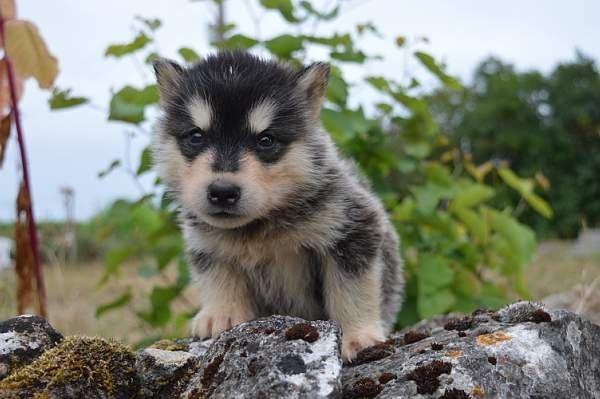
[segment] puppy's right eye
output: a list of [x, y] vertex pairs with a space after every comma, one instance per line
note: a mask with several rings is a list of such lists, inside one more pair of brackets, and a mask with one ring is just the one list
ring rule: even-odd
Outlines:
[[204, 132], [199, 128], [194, 128], [187, 132], [185, 138], [187, 142], [191, 145], [196, 146], [202, 144], [204, 137]]

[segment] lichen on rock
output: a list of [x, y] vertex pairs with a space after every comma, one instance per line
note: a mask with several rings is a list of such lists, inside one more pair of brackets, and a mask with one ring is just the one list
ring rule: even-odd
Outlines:
[[131, 350], [119, 343], [98, 338], [72, 336], [66, 338], [55, 347], [46, 351], [38, 358], [28, 365], [11, 374], [0, 382], [0, 398], [28, 398], [32, 397], [43, 398], [132, 398], [137, 396], [139, 383], [135, 368], [135, 357]]

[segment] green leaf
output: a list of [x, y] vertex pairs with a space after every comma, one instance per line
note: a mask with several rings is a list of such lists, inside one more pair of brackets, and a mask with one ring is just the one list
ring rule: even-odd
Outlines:
[[362, 51], [357, 51], [349, 49], [339, 53], [335, 51], [330, 53], [330, 56], [335, 59], [345, 62], [364, 63], [367, 57]]
[[184, 259], [181, 256], [177, 266], [178, 274], [176, 282], [176, 285], [182, 289], [186, 287], [191, 281], [190, 269]]
[[479, 184], [474, 183], [465, 188], [461, 188], [461, 189], [454, 198], [450, 206], [450, 210], [453, 210], [465, 208], [470, 208], [476, 206], [485, 201], [489, 199], [494, 196], [494, 191], [492, 188]]
[[415, 187], [413, 190], [417, 205], [417, 210], [424, 215], [433, 215], [436, 211], [441, 200], [452, 196], [455, 192], [454, 187], [446, 187], [429, 181], [424, 185]]
[[288, 34], [284, 34], [276, 37], [272, 39], [265, 42], [265, 47], [273, 54], [281, 58], [287, 59], [291, 58], [292, 53], [299, 50], [303, 48], [303, 38], [298, 36], [293, 36]]
[[527, 193], [532, 191], [533, 187], [532, 183], [526, 179], [522, 179], [518, 176], [511, 170], [505, 167], [498, 168], [498, 173], [504, 182], [510, 187], [522, 194]]
[[344, 109], [337, 111], [327, 108], [323, 108], [320, 115], [323, 126], [340, 145], [355, 137], [359, 134], [365, 134], [373, 125], [373, 121], [368, 119], [364, 116], [364, 112], [360, 108], [356, 111], [352, 111], [348, 109]]
[[322, 20], [329, 20], [333, 19], [337, 17], [340, 9], [339, 5], [329, 12], [320, 12], [315, 9], [309, 1], [304, 0], [300, 2], [300, 6], [306, 10], [309, 14], [314, 16]]
[[183, 59], [188, 63], [193, 63], [199, 60], [200, 56], [192, 49], [187, 47], [183, 47], [179, 48], [178, 52]]
[[553, 210], [547, 202], [533, 192], [534, 188], [534, 182], [530, 179], [525, 179], [521, 178], [508, 168], [504, 167], [498, 168], [498, 173], [504, 182], [510, 187], [517, 191], [526, 201], [535, 210], [543, 216], [549, 219], [553, 214]]
[[411, 197], [407, 197], [399, 204], [393, 209], [392, 216], [393, 220], [397, 222], [406, 222], [410, 220], [414, 211], [416, 207], [415, 201]]
[[452, 283], [454, 276], [454, 272], [450, 266], [447, 258], [437, 255], [422, 254], [419, 259], [418, 273], [419, 277], [420, 290], [427, 294], [447, 286]]
[[442, 289], [432, 293], [425, 297], [420, 297], [418, 308], [419, 314], [423, 320], [437, 315], [444, 314], [454, 306], [456, 299], [450, 289]]
[[128, 287], [124, 293], [112, 301], [99, 305], [96, 309], [95, 316], [97, 318], [109, 311], [118, 309], [124, 306], [130, 302], [132, 298], [131, 288]]
[[152, 167], [152, 153], [150, 149], [151, 148], [146, 147], [142, 152], [140, 158], [140, 163], [136, 173], [138, 176], [143, 174], [150, 170]]
[[431, 145], [427, 142], [418, 141], [416, 142], [407, 142], [405, 145], [404, 150], [406, 154], [415, 158], [420, 159], [425, 159], [431, 152]]
[[543, 199], [537, 195], [533, 193], [527, 193], [523, 195], [523, 196], [527, 203], [540, 214], [546, 218], [551, 218], [553, 214], [553, 211], [549, 204]]
[[391, 92], [391, 88], [389, 84], [388, 80], [381, 76], [370, 76], [366, 78], [367, 82], [376, 89], [384, 93], [389, 93]]
[[469, 232], [481, 242], [483, 243], [487, 242], [489, 234], [489, 226], [486, 220], [478, 215], [475, 211], [469, 209], [463, 208], [457, 208], [453, 212], [458, 218], [466, 227]]
[[270, 9], [274, 9], [278, 10], [284, 19], [289, 22], [300, 22], [294, 15], [294, 9], [293, 4], [291, 0], [260, 0], [261, 5], [265, 8]]
[[449, 88], [457, 91], [461, 89], [461, 85], [456, 78], [450, 76], [444, 72], [442, 68], [438, 65], [432, 56], [423, 52], [415, 52], [416, 58], [432, 73], [442, 82]]
[[348, 86], [346, 82], [341, 78], [332, 74], [329, 79], [325, 95], [328, 100], [339, 105], [345, 105], [347, 100], [348, 94]]
[[259, 41], [255, 39], [249, 37], [242, 34], [236, 34], [220, 42], [216, 42], [215, 45], [220, 48], [223, 49], [235, 50], [236, 49], [249, 49], [259, 43]]
[[444, 165], [438, 162], [430, 162], [425, 165], [424, 169], [427, 180], [438, 185], [445, 187], [450, 187], [459, 183], [452, 177], [449, 169]]
[[104, 178], [116, 168], [120, 166], [121, 164], [120, 160], [116, 159], [114, 159], [107, 168], [97, 173], [98, 178]]
[[160, 28], [162, 24], [161, 20], [156, 18], [144, 18], [140, 16], [138, 16], [135, 18], [139, 21], [140, 21], [146, 25], [150, 30], [154, 31]]
[[509, 254], [513, 257], [518, 264], [514, 266], [521, 266], [529, 263], [533, 255], [535, 248], [535, 236], [532, 230], [528, 227], [521, 224], [511, 217], [507, 215], [491, 209], [487, 209], [492, 228], [497, 231], [509, 246]]
[[113, 95], [110, 103], [109, 112], [109, 120], [114, 120], [137, 124], [141, 122], [145, 119], [144, 111], [146, 106], [157, 103], [159, 99], [157, 85], [149, 85], [142, 89], [137, 89], [131, 86], [126, 86]]
[[453, 305], [455, 300], [454, 294], [447, 288], [453, 282], [455, 272], [450, 268], [448, 260], [442, 256], [438, 256], [425, 254], [419, 257], [418, 278], [418, 309], [421, 317], [426, 318], [443, 313], [450, 309]]
[[138, 316], [154, 327], [160, 327], [166, 325], [170, 320], [172, 313], [170, 308], [170, 304], [181, 292], [180, 288], [176, 286], [168, 286], [166, 287], [154, 287], [150, 295], [151, 308], [149, 312], [139, 312]]
[[107, 252], [105, 259], [105, 270], [107, 274], [114, 274], [118, 272], [121, 265], [133, 255], [135, 251], [134, 251], [133, 247], [128, 245], [124, 247], [117, 247], [112, 249]]
[[155, 258], [157, 262], [159, 269], [163, 269], [180, 253], [182, 249], [179, 244], [179, 240], [176, 238], [174, 242], [169, 245], [162, 248], [158, 248], [154, 250], [155, 254]]
[[393, 107], [389, 104], [381, 102], [376, 104], [377, 109], [381, 111], [384, 115], [388, 115], [393, 111]]
[[68, 108], [80, 105], [89, 102], [88, 98], [82, 97], [70, 97], [71, 89], [61, 90], [57, 88], [53, 88], [52, 97], [48, 100], [51, 110], [54, 110]]
[[154, 64], [152, 63], [161, 57], [160, 56], [159, 54], [155, 52], [152, 52], [148, 54], [144, 60], [145, 63], [150, 65]]
[[322, 37], [306, 35], [302, 37], [308, 42], [322, 45], [332, 47], [342, 46], [347, 47], [352, 47], [352, 39], [350, 35], [346, 34], [341, 35], [337, 33], [330, 37]]
[[346, 118], [342, 112], [324, 108], [321, 111], [320, 116], [323, 127], [335, 138], [338, 143], [344, 143], [353, 136], [353, 128], [351, 122]]
[[362, 24], [358, 24], [356, 27], [357, 31], [358, 32], [360, 36], [366, 32], [369, 32], [376, 36], [380, 38], [384, 37], [383, 36], [378, 30], [374, 24], [370, 22]]
[[134, 40], [128, 43], [111, 45], [107, 48], [105, 52], [105, 56], [121, 57], [139, 50], [143, 48], [152, 41], [151, 39], [142, 32], [140, 32], [134, 39]]

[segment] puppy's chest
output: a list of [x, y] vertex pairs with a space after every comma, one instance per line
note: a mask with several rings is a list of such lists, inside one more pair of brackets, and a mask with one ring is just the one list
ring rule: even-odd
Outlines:
[[262, 263], [250, 268], [245, 268], [244, 272], [247, 277], [248, 285], [257, 310], [260, 315], [281, 314], [297, 316], [312, 319], [324, 317], [323, 290], [323, 266], [318, 256], [309, 250], [288, 251], [280, 251], [275, 257], [263, 259]]

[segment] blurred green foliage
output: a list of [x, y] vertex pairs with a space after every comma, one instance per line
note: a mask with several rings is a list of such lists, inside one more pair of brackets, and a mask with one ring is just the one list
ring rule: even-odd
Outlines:
[[[494, 58], [483, 61], [476, 70], [472, 84], [459, 93], [441, 88], [429, 98], [434, 113], [445, 134], [456, 144], [466, 146], [477, 163], [492, 160], [497, 163], [505, 163], [522, 176], [529, 176], [548, 188], [542, 194], [553, 206], [554, 214], [552, 218], [546, 218], [551, 212], [531, 202], [534, 209], [524, 209], [520, 218], [543, 236], [575, 237], [584, 224], [595, 226], [600, 225], [600, 181], [600, 106], [600, 74], [594, 61], [579, 53], [573, 61], [560, 64], [546, 75], [536, 72], [519, 72], [511, 65]], [[501, 189], [496, 202], [500, 206], [518, 201], [518, 194]]]
[[[534, 191], [535, 183], [521, 179], [509, 170], [489, 164], [476, 165], [441, 133], [420, 83], [414, 75], [397, 80], [395, 76], [368, 76], [362, 81], [350, 81], [345, 77], [344, 66], [348, 64], [361, 65], [366, 72], [369, 64], [382, 59], [360, 47], [361, 40], [368, 35], [384, 40], [373, 23], [360, 24], [352, 31], [317, 37], [315, 26], [335, 20], [344, 10], [344, 1], [339, 1], [331, 9], [321, 9], [309, 1], [261, 0], [260, 4], [271, 12], [278, 13], [289, 25], [288, 33], [269, 38], [251, 37], [237, 32], [233, 23], [220, 28], [225, 37], [212, 45], [216, 48], [254, 48], [296, 65], [307, 63], [313, 51], [330, 56], [318, 60], [331, 62], [332, 71], [321, 116], [324, 127], [335, 140], [344, 154], [355, 159], [385, 203], [402, 239], [401, 250], [406, 260], [407, 293], [404, 307], [398, 316], [398, 326], [404, 326], [433, 315], [453, 311], [471, 311], [476, 308], [500, 306], [516, 296], [528, 297], [522, 282], [522, 271], [532, 256], [535, 246], [534, 232], [514, 218], [511, 204], [499, 208], [491, 204], [498, 190], [486, 184], [486, 176], [493, 175], [533, 205], [548, 210], [548, 206]], [[182, 243], [176, 220], [176, 210], [157, 181], [154, 190], [135, 201], [117, 201], [102, 218], [103, 240], [110, 240], [110, 249], [106, 255], [106, 279], [117, 277], [128, 260], [142, 259], [139, 274], [143, 276], [160, 274], [175, 267], [177, 277], [153, 289], [146, 301], [146, 308], [136, 310], [139, 318], [162, 334], [172, 334], [171, 324], [180, 325], [192, 312], [173, 314], [171, 304], [190, 281], [182, 256]], [[127, 86], [113, 93], [108, 119], [138, 126], [148, 125], [145, 110], [156, 105], [156, 87], [152, 85], [142, 88]], [[399, 51], [450, 90], [461, 93], [461, 85], [456, 79], [446, 74], [442, 65], [420, 49], [423, 39], [393, 38]], [[158, 54], [154, 33], [160, 24], [150, 26], [146, 20], [140, 20], [139, 32], [131, 42], [110, 46], [105, 54], [116, 57], [131, 56], [151, 62]], [[122, 306], [130, 306], [138, 292], [127, 291], [114, 296], [115, 300], [98, 307], [98, 315]], [[178, 52], [184, 62], [194, 62], [199, 56], [190, 46], [182, 46]], [[150, 154], [146, 149], [141, 155], [137, 176], [149, 173]], [[371, 100], [365, 103], [357, 103], [353, 93], [358, 90], [371, 90]], [[102, 176], [121, 166], [120, 161], [113, 161]]]

